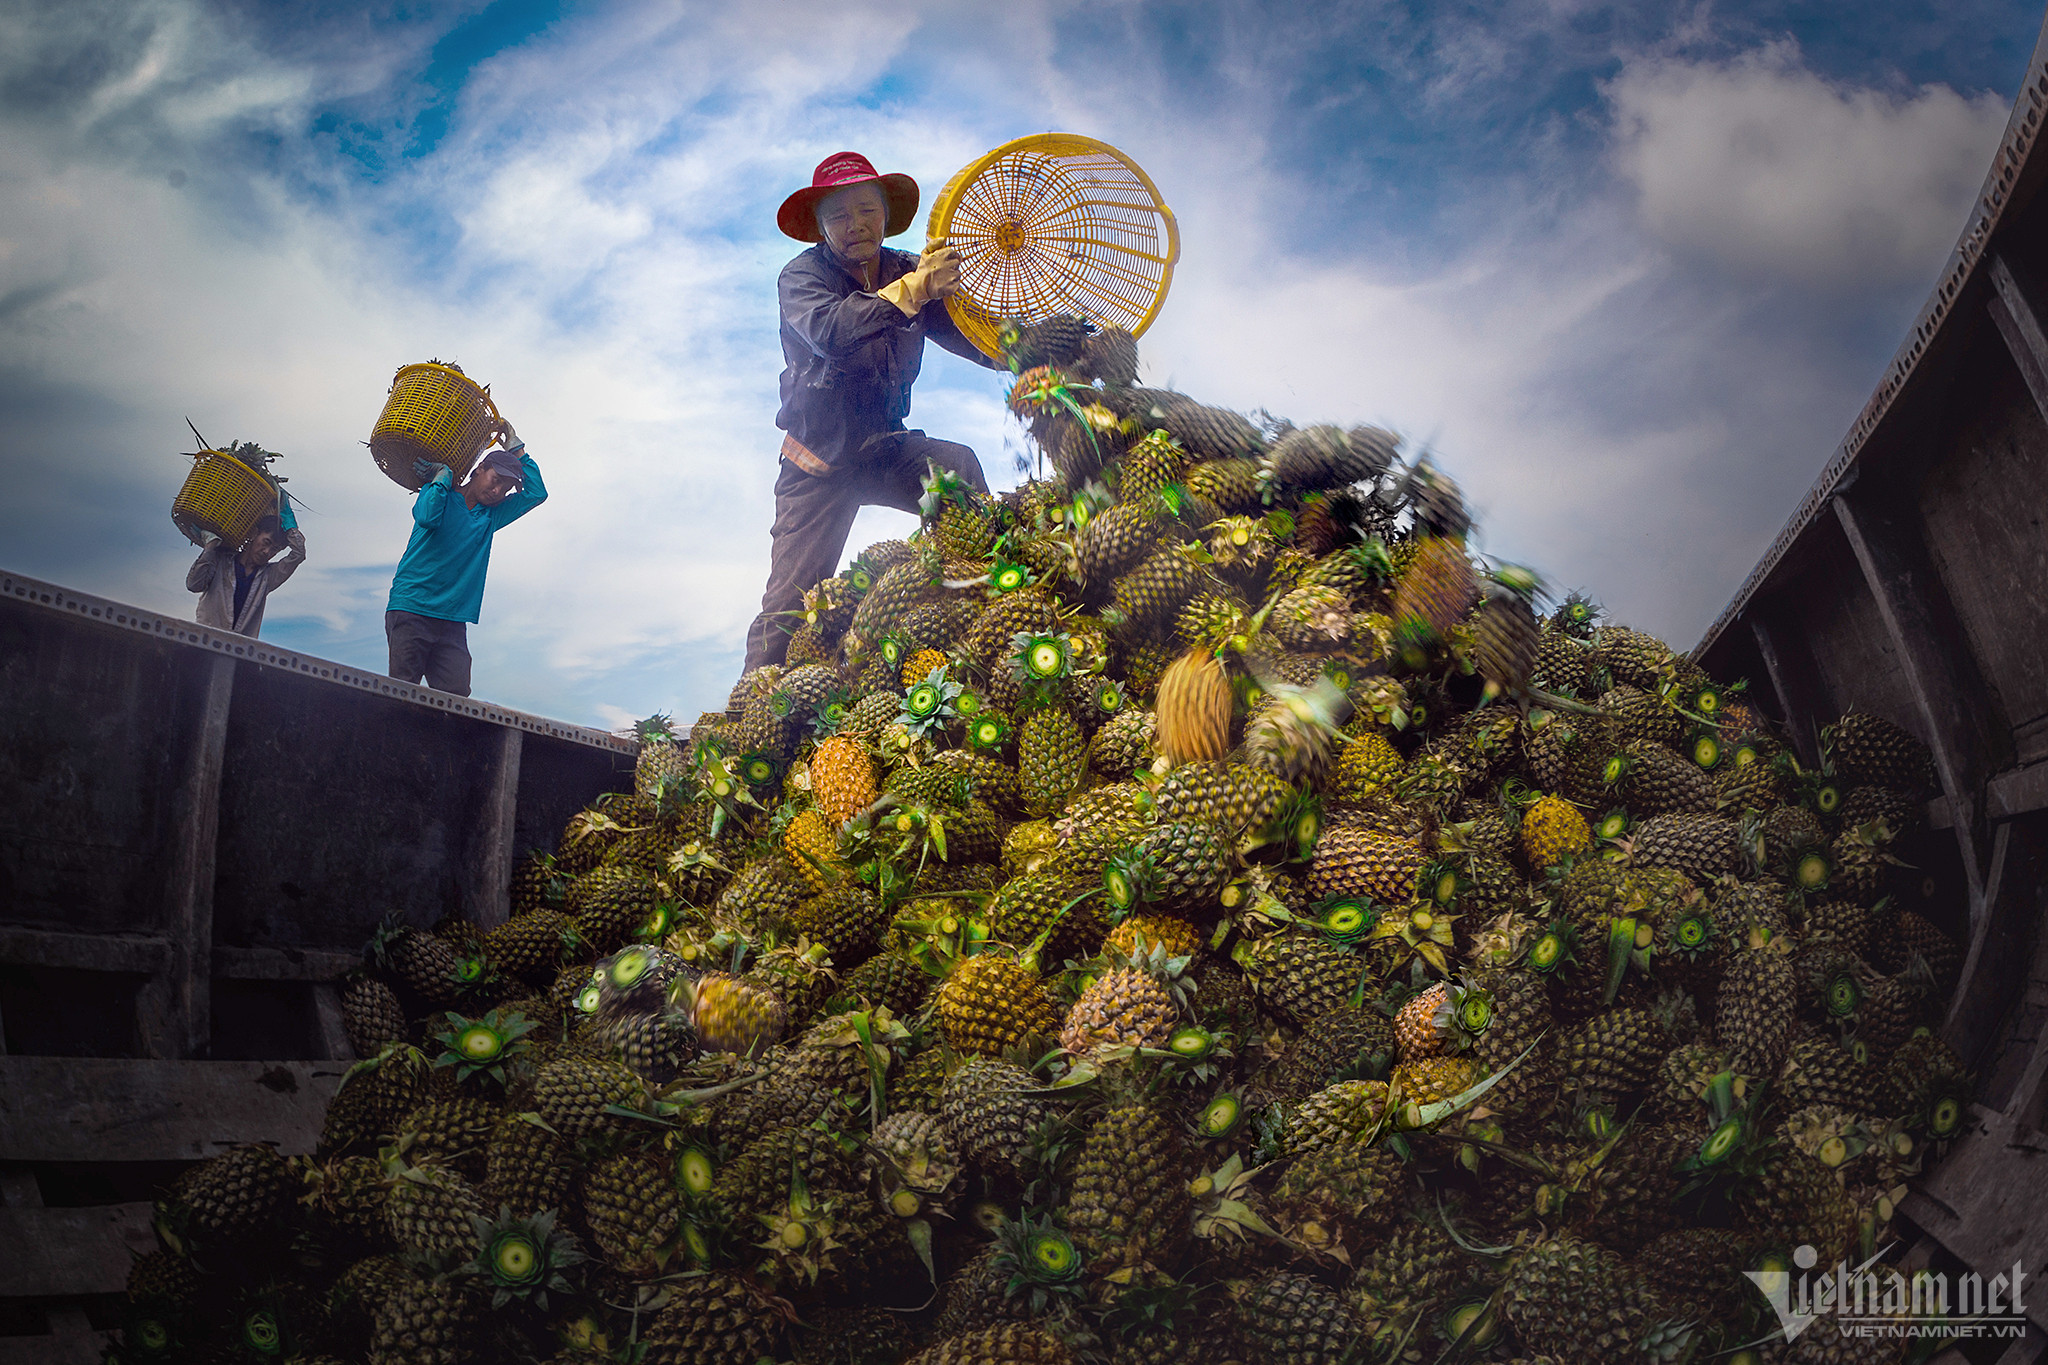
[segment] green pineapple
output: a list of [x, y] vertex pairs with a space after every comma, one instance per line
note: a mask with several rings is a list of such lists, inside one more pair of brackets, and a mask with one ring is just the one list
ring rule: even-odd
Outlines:
[[1081, 786], [1086, 774], [1086, 737], [1073, 717], [1061, 707], [1047, 706], [1032, 712], [1020, 729], [1018, 743], [1018, 769], [1020, 790], [1027, 813], [1042, 818], [1058, 812]]
[[1187, 1187], [1182, 1144], [1173, 1126], [1155, 1110], [1142, 1104], [1123, 1104], [1107, 1110], [1090, 1131], [1078, 1155], [1071, 1180], [1067, 1216], [1068, 1230], [1093, 1274], [1106, 1275], [1148, 1267], [1173, 1272], [1188, 1252], [1192, 1206]]

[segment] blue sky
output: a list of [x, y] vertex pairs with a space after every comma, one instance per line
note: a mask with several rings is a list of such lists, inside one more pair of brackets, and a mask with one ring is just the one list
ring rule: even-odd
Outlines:
[[[660, 708], [687, 717], [724, 697], [764, 575], [775, 445], [774, 274], [797, 247], [774, 232], [773, 209], [823, 155], [850, 146], [934, 190], [973, 155], [1024, 132], [1068, 128], [1114, 142], [1147, 168], [1178, 215], [1184, 247], [1171, 298], [1141, 347], [1148, 381], [1303, 422], [1378, 420], [1433, 448], [1483, 513], [1482, 542], [1684, 646], [1712, 619], [1833, 449], [1926, 295], [1978, 189], [2041, 23], [2032, 3], [1422, 4], [652, 4], [500, 0], [465, 4], [13, 3], [0, 16], [0, 565], [180, 615], [189, 549], [167, 520], [190, 415], [213, 440], [254, 439], [283, 452], [312, 553], [269, 607], [267, 639], [362, 665], [381, 665], [383, 596], [409, 524], [406, 499], [362, 449], [393, 369], [437, 355], [486, 380], [546, 471], [554, 498], [499, 539], [475, 650], [478, 694], [533, 711], [608, 725]], [[1013, 482], [1022, 433], [1002, 416], [999, 379], [933, 352], [911, 424], [976, 446], [997, 482]], [[896, 514], [869, 513], [848, 548], [905, 528]]]

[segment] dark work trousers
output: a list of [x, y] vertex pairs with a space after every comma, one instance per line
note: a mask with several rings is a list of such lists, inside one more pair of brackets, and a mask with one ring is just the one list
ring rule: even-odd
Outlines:
[[389, 676], [414, 684], [424, 679], [429, 688], [465, 697], [471, 693], [471, 657], [466, 645], [466, 623], [388, 609], [385, 614], [389, 656]]
[[848, 533], [860, 507], [875, 505], [916, 513], [930, 461], [958, 475], [978, 491], [988, 491], [979, 460], [970, 447], [929, 438], [920, 431], [907, 431], [874, 443], [863, 452], [858, 463], [818, 477], [785, 460], [777, 478], [769, 578], [760, 613], [748, 631], [746, 669], [782, 662], [797, 618], [805, 590], [837, 571]]

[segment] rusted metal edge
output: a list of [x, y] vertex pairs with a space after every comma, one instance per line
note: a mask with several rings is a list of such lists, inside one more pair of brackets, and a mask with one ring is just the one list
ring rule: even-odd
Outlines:
[[28, 576], [0, 571], [0, 598], [23, 601], [127, 631], [199, 649], [436, 710], [629, 756], [638, 753], [638, 742], [600, 730], [524, 713], [476, 699], [459, 697], [235, 634], [80, 592]]
[[1975, 273], [1985, 266], [1988, 248], [2048, 115], [2048, 23], [2044, 23], [2002, 138], [1969, 220], [1933, 291], [1879, 383], [1825, 469], [1724, 610], [1692, 649], [1693, 658], [1702, 658], [1739, 617], [1809, 525], [1827, 510], [1832, 498], [1914, 372], [1920, 360]]

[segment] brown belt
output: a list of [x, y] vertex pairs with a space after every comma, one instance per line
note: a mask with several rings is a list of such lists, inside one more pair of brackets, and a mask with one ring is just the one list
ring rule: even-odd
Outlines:
[[786, 434], [781, 449], [781, 458], [789, 461], [812, 476], [825, 477], [832, 474], [833, 470], [791, 434]]

